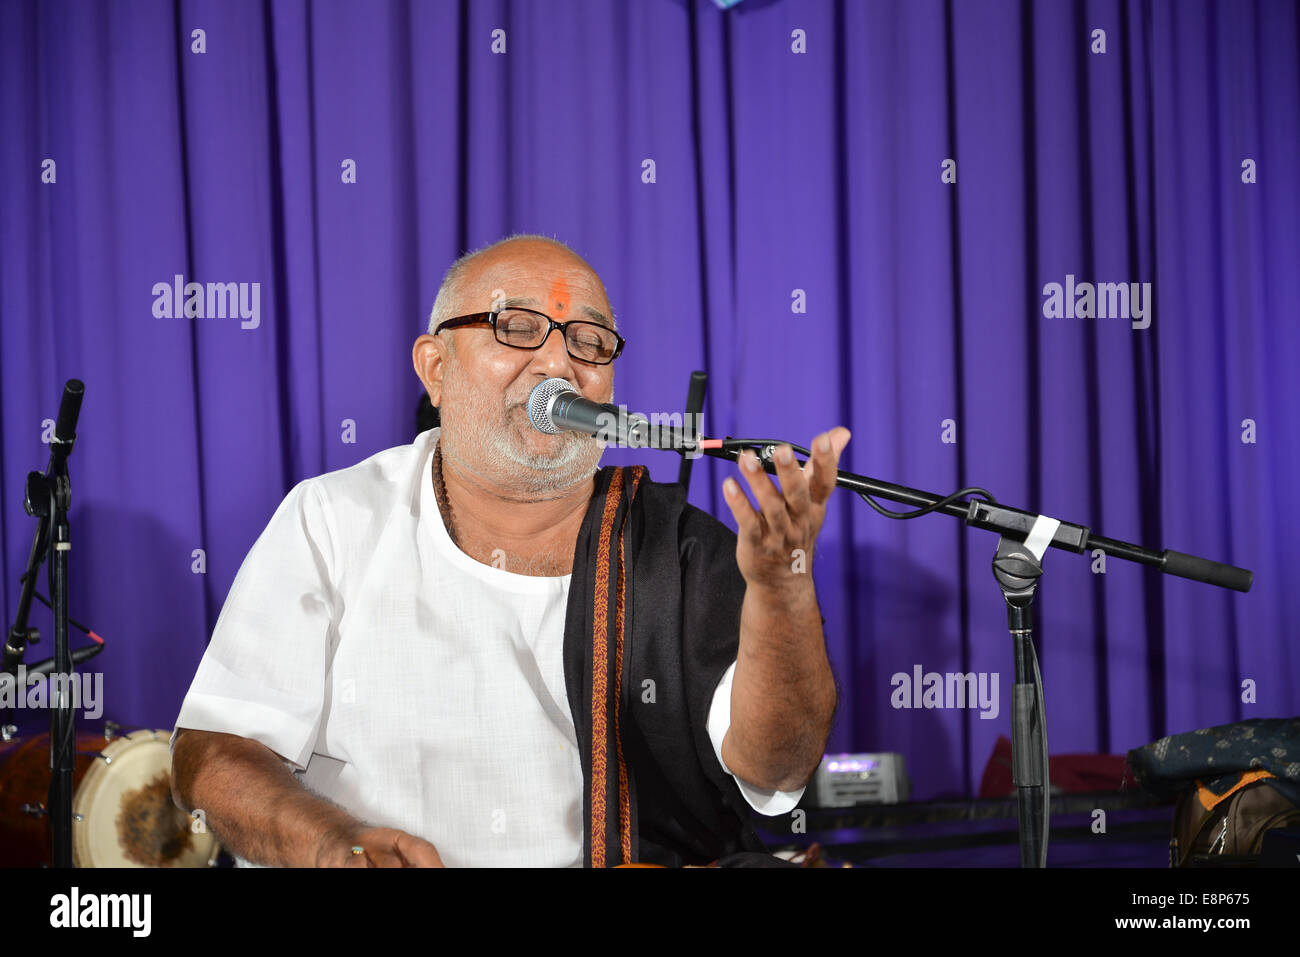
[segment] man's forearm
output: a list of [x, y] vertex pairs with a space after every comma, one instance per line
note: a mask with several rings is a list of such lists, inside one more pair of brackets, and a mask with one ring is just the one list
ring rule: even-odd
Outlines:
[[345, 811], [306, 790], [277, 755], [261, 743], [233, 735], [185, 730], [178, 736], [173, 753], [173, 798], [186, 812], [202, 811], [204, 822], [227, 850], [253, 863], [284, 867], [314, 867], [321, 863], [333, 846], [347, 843], [364, 826]]
[[792, 791], [806, 783], [820, 762], [836, 703], [834, 680], [827, 657], [815, 591], [810, 576], [782, 591], [748, 587], [742, 607], [739, 650], [732, 688], [730, 726], [723, 743], [723, 760], [734, 774], [757, 787]]

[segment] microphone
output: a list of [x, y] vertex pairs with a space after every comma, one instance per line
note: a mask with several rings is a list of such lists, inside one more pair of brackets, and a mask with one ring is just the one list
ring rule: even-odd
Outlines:
[[527, 404], [529, 419], [536, 428], [547, 434], [557, 434], [563, 431], [574, 431], [600, 438], [608, 444], [637, 448], [647, 447], [689, 451], [698, 456], [698, 436], [677, 427], [653, 424], [646, 416], [636, 413], [628, 413], [625, 408], [593, 401], [582, 396], [567, 380], [558, 377], [545, 380], [532, 390]]
[[[589, 400], [576, 391], [567, 380], [558, 377], [545, 380], [534, 388], [530, 394], [527, 407], [530, 420], [537, 429], [548, 434], [557, 434], [563, 431], [574, 431], [607, 438], [622, 438], [619, 427], [620, 411], [618, 407]], [[632, 415], [628, 419], [649, 422], [642, 416]]]
[[50, 444], [50, 465], [47, 469], [47, 476], [65, 472], [65, 464], [73, 449], [76, 438], [76, 428], [84, 395], [84, 383], [77, 379], [70, 379], [66, 381], [58, 413], [54, 435]]

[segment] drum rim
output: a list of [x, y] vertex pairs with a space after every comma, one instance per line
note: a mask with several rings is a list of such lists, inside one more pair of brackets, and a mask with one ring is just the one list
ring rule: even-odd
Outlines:
[[[140, 728], [125, 734], [115, 734], [111, 739], [105, 738], [107, 745], [96, 753], [76, 789], [73, 802], [73, 855], [75, 867], [149, 867], [127, 859], [114, 864], [100, 865], [94, 862], [90, 844], [89, 807], [103, 780], [113, 769], [112, 763], [102, 758], [118, 759], [123, 753], [153, 742], [167, 744], [172, 732], [161, 729]], [[214, 834], [209, 829], [199, 833], [212, 844], [205, 865], [213, 867], [222, 849]], [[170, 776], [170, 761], [166, 767]]]

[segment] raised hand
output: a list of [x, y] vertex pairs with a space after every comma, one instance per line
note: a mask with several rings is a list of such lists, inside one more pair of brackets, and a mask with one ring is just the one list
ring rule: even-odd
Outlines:
[[761, 466], [756, 454], [748, 450], [740, 455], [739, 468], [758, 504], [757, 511], [734, 479], [729, 477], [723, 484], [724, 496], [738, 524], [737, 563], [748, 585], [781, 590], [811, 582], [809, 571], [814, 543], [824, 521], [827, 501], [834, 488], [839, 458], [852, 435], [847, 428], [837, 427], [816, 437], [811, 444], [812, 456], [801, 470], [788, 443], [777, 448], [773, 455], [781, 488], [776, 487]]

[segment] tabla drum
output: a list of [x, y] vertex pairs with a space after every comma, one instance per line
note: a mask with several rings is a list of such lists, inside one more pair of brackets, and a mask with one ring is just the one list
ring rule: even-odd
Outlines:
[[[82, 732], [77, 735], [73, 806], [73, 862], [76, 867], [202, 867], [214, 864], [221, 849], [200, 818], [192, 818], [174, 804], [171, 796], [169, 731], [140, 730], [118, 737], [110, 727], [105, 734]], [[45, 807], [49, 784], [49, 734], [0, 742], [0, 866], [16, 867], [48, 865], [50, 858], [50, 826]]]

